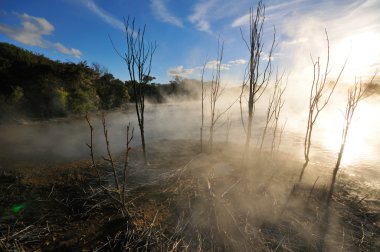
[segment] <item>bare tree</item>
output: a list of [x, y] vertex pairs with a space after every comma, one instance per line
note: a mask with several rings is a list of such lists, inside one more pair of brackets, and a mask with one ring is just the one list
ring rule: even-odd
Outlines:
[[135, 21], [134, 17], [131, 23], [129, 18], [124, 22], [125, 30], [125, 34], [127, 49], [123, 56], [115, 49], [119, 56], [124, 60], [127, 65], [128, 71], [133, 88], [135, 102], [135, 106], [141, 138], [143, 153], [145, 162], [147, 163], [146, 149], [144, 129], [145, 94], [145, 87], [152, 79], [151, 75], [150, 77], [153, 56], [157, 47], [156, 43], [146, 43], [145, 38], [145, 33], [146, 27], [144, 24], [143, 28], [135, 28]]
[[261, 141], [259, 149], [260, 153], [262, 152], [264, 142], [268, 128], [270, 125], [272, 121], [272, 119], [274, 115], [275, 110], [274, 108], [275, 104], [275, 100], [277, 89], [277, 87], [275, 87], [271, 97], [269, 99], [268, 107], [267, 107], [265, 124], [261, 137]]
[[283, 107], [285, 102], [283, 98], [283, 95], [286, 89], [288, 82], [287, 84], [287, 80], [286, 83], [284, 87], [279, 86], [277, 90], [275, 107], [274, 110], [274, 118], [273, 135], [271, 148], [271, 152], [272, 154], [274, 150], [278, 151], [281, 141], [282, 136], [286, 122], [285, 122], [283, 126], [280, 130], [280, 134], [277, 146], [276, 145], [277, 133], [279, 120], [281, 113]]
[[201, 152], [203, 152], [203, 137], [204, 119], [204, 105], [205, 95], [204, 79], [204, 75], [207, 62], [207, 59], [204, 64], [202, 69], [201, 84], [201, 119], [200, 136]]
[[93, 135], [93, 127], [87, 114], [85, 118], [90, 128], [90, 138], [91, 142], [87, 145], [90, 150], [90, 154], [92, 162], [92, 165], [96, 170], [98, 176], [100, 188], [111, 198], [116, 205], [118, 210], [120, 210], [124, 216], [130, 216], [127, 206], [126, 197], [126, 190], [128, 175], [128, 165], [129, 153], [131, 149], [131, 144], [133, 137], [133, 129], [134, 128], [130, 129], [130, 122], [127, 126], [127, 137], [125, 157], [124, 165], [123, 169], [122, 186], [120, 186], [118, 175], [116, 170], [116, 166], [111, 153], [107, 127], [106, 122], [105, 114], [103, 112], [101, 119], [102, 119], [103, 133], [105, 140], [107, 153], [107, 157], [103, 157], [104, 160], [110, 163], [114, 180], [115, 185], [113, 187], [101, 185], [101, 176], [99, 170], [96, 165], [94, 156]]
[[215, 77], [214, 75], [211, 82], [210, 91], [210, 117], [209, 140], [209, 151], [212, 152], [213, 148], [213, 141], [215, 126], [217, 122], [221, 115], [216, 109], [217, 102], [220, 97], [222, 94], [224, 89], [221, 86], [221, 77], [220, 77], [222, 61], [223, 57], [224, 45], [224, 41], [220, 46], [220, 41], [218, 41], [218, 47], [216, 64]]
[[107, 155], [109, 157], [103, 157], [104, 160], [110, 163], [112, 169], [115, 185], [118, 195], [121, 191], [120, 190], [119, 182], [114, 161], [111, 154], [109, 143], [108, 132], [106, 124], [105, 114], [103, 112], [102, 115], [102, 120], [103, 132], [105, 140], [106, 145]]
[[[269, 52], [266, 59], [263, 58], [263, 49], [264, 45], [263, 40], [263, 27], [265, 19], [265, 5], [259, 0], [255, 14], [252, 8], [250, 10], [250, 17], [249, 38], [248, 42], [245, 38], [242, 31], [241, 32], [243, 40], [246, 45], [250, 55], [246, 76], [246, 80], [243, 82], [242, 95], [246, 88], [248, 91], [248, 123], [246, 128], [245, 157], [247, 160], [250, 148], [254, 111], [255, 105], [264, 92], [270, 81], [272, 70], [272, 55], [274, 50], [276, 38], [275, 34], [277, 33], [274, 31], [272, 43], [269, 49]], [[244, 120], [242, 120], [244, 126]]]
[[99, 186], [101, 182], [101, 178], [99, 170], [95, 162], [94, 154], [93, 149], [94, 149], [93, 144], [93, 133], [94, 129], [92, 125], [88, 116], [88, 114], [86, 114], [85, 118], [89, 126], [90, 130], [90, 144], [86, 144], [90, 151], [90, 155], [92, 163], [92, 167], [96, 170], [97, 175], [99, 184]]
[[310, 91], [309, 103], [308, 120], [304, 143], [304, 155], [305, 161], [303, 164], [301, 172], [299, 176], [298, 184], [300, 183], [303, 177], [304, 172], [309, 162], [309, 157], [310, 149], [312, 142], [312, 133], [320, 112], [325, 108], [329, 101], [339, 81], [346, 64], [346, 61], [344, 64], [335, 80], [331, 81], [328, 81], [329, 70], [330, 50], [329, 39], [327, 31], [325, 30], [326, 39], [327, 43], [327, 54], [326, 63], [323, 73], [321, 70], [321, 64], [319, 56], [315, 62], [313, 58], [311, 58], [313, 66], [313, 78], [312, 85]]
[[124, 164], [123, 175], [123, 182], [121, 200], [124, 206], [126, 207], [126, 188], [128, 180], [128, 176], [129, 158], [129, 153], [132, 147], [131, 148], [131, 143], [133, 139], [134, 130], [133, 126], [131, 130], [130, 122], [129, 124], [128, 122], [127, 129], [127, 136], [126, 147]]
[[209, 145], [209, 152], [212, 152], [213, 148], [214, 137], [214, 133], [216, 129], [216, 125], [218, 121], [226, 112], [230, 110], [232, 106], [236, 103], [239, 97], [235, 100], [230, 103], [225, 109], [221, 111], [217, 110], [217, 103], [219, 99], [223, 93], [225, 88], [221, 86], [221, 77], [222, 63], [224, 48], [224, 41], [220, 45], [220, 41], [218, 41], [218, 48], [216, 64], [215, 72], [213, 75], [210, 87], [210, 118], [209, 139], [208, 143]]
[[229, 137], [232, 124], [231, 117], [230, 113], [227, 114], [226, 127], [226, 143], [229, 143]]
[[[287, 122], [287, 118], [281, 127], [278, 138], [278, 142], [276, 147], [274, 144], [274, 140], [272, 143], [272, 150], [272, 154], [274, 150], [278, 151], [280, 147], [282, 142], [282, 138], [285, 128]], [[277, 138], [275, 134], [274, 133], [273, 139]]]
[[283, 75], [279, 76], [277, 71], [276, 78], [273, 89], [272, 94], [272, 95], [269, 99], [269, 101], [266, 113], [266, 119], [265, 124], [261, 138], [260, 149], [259, 149], [261, 154], [262, 151], [264, 142], [267, 132], [268, 128], [273, 124], [277, 124], [276, 123], [275, 119], [277, 114], [277, 120], [282, 107], [281, 101], [282, 93], [279, 85], [282, 79]]
[[341, 162], [344, 152], [348, 135], [352, 121], [353, 116], [360, 101], [369, 96], [365, 96], [367, 89], [372, 83], [376, 75], [376, 73], [371, 80], [369, 84], [364, 84], [360, 81], [356, 81], [353, 87], [348, 90], [347, 97], [346, 109], [345, 110], [343, 128], [341, 138], [341, 143], [337, 161], [334, 169], [331, 183], [327, 199], [327, 204], [329, 205], [331, 200], [334, 189], [335, 184], [338, 171], [339, 171]]

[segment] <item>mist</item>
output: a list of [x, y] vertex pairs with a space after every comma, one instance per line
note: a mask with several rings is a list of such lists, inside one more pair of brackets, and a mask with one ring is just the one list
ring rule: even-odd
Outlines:
[[[380, 20], [371, 10], [373, 1], [351, 2], [346, 6], [338, 2], [322, 4], [330, 10], [314, 9], [315, 4], [297, 0], [268, 6], [264, 40], [271, 40], [272, 25], [276, 25], [280, 41], [266, 47], [249, 48], [250, 63], [244, 58], [231, 58], [232, 47], [226, 50], [228, 60], [222, 63], [224, 42], [217, 41], [218, 59], [207, 58], [202, 69], [193, 55], [191, 68], [180, 66], [168, 68], [167, 75], [176, 78], [158, 92], [151, 76], [151, 64], [144, 69], [144, 62], [151, 62], [156, 46], [152, 44], [145, 57], [144, 32], [134, 34], [135, 25], [125, 27], [128, 46], [143, 46], [124, 55], [131, 81], [120, 82], [121, 92], [134, 93], [114, 110], [90, 109], [86, 116], [79, 111], [75, 116], [39, 121], [24, 119], [0, 124], [0, 250], [16, 250], [21, 243], [30, 249], [67, 249], [126, 251], [334, 251], [377, 251], [380, 247], [380, 171], [380, 141], [377, 137], [380, 133], [380, 96], [378, 78], [374, 78], [367, 93], [358, 102], [346, 140], [345, 129], [348, 91], [360, 83], [367, 84], [378, 64], [380, 52], [373, 41], [379, 41], [378, 24], [367, 30], [362, 28]], [[228, 28], [240, 26], [242, 34], [253, 27], [245, 15], [232, 21]], [[189, 22], [203, 24], [209, 35], [213, 35], [205, 16], [194, 14]], [[322, 84], [322, 103], [313, 101], [313, 93], [317, 88]], [[251, 139], [247, 130], [250, 110], [254, 110]], [[312, 121], [312, 106], [316, 104], [318, 120]], [[163, 11], [169, 13], [163, 2], [152, 1]], [[177, 28], [185, 28], [183, 23], [171, 16], [170, 22], [175, 21]], [[63, 88], [61, 94], [63, 109], [68, 95]], [[95, 104], [98, 97], [95, 90], [91, 99], [82, 100]], [[140, 96], [146, 87], [150, 87], [150, 97]], [[252, 68], [252, 55], [258, 55], [257, 64]], [[233, 38], [226, 37], [226, 48], [233, 43]], [[242, 82], [251, 84], [250, 90], [242, 88]], [[144, 108], [143, 115], [136, 115], [136, 110]], [[260, 1], [257, 14], [264, 10]], [[261, 35], [250, 29], [252, 37]], [[220, 79], [222, 88], [214, 88]], [[307, 140], [311, 124], [312, 138]], [[284, 7], [292, 7], [293, 12], [285, 11]], [[198, 4], [196, 9], [209, 8]]]
[[[286, 122], [278, 152], [271, 153], [271, 143], [273, 136], [273, 128], [269, 127], [262, 153], [258, 148], [265, 124], [266, 109], [273, 89], [271, 84], [256, 106], [253, 125], [252, 148], [248, 172], [243, 170], [243, 160], [245, 133], [240, 112], [239, 88], [225, 88], [216, 105], [217, 114], [232, 106], [219, 120], [215, 126], [214, 147], [213, 153], [200, 153], [201, 100], [169, 99], [164, 104], [146, 103], [145, 112], [145, 134], [148, 164], [144, 165], [141, 155], [141, 143], [136, 116], [133, 107], [123, 110], [105, 112], [106, 125], [111, 152], [114, 157], [118, 174], [122, 169], [121, 157], [126, 149], [128, 122], [134, 129], [129, 167], [128, 188], [129, 195], [142, 190], [149, 194], [157, 190], [170, 200], [170, 208], [156, 196], [145, 202], [155, 201], [153, 208], [159, 206], [156, 214], [158, 219], [171, 222], [183, 236], [182, 240], [192, 251], [199, 247], [208, 250], [228, 249], [232, 251], [250, 250], [254, 247], [275, 249], [278, 245], [292, 248], [318, 250], [318, 240], [314, 236], [323, 225], [319, 217], [323, 212], [319, 205], [329, 182], [339, 147], [347, 89], [344, 85], [339, 86], [315, 127], [315, 136], [310, 157], [311, 161], [302, 184], [299, 194], [289, 199], [302, 165], [305, 128], [307, 124], [307, 88], [298, 89], [289, 83], [284, 96], [285, 104], [280, 116], [280, 126]], [[21, 123], [0, 125], [0, 157], [2, 169], [17, 166], [33, 167], [50, 164], [49, 168], [54, 172], [54, 165], [90, 160], [90, 150], [86, 145], [90, 140], [90, 130], [84, 116], [39, 122], [27, 121]], [[380, 160], [376, 154], [380, 146], [380, 142], [375, 136], [380, 133], [378, 128], [379, 118], [372, 116], [380, 113], [379, 96], [373, 96], [361, 102], [352, 126], [353, 136], [347, 146], [340, 176], [339, 189], [353, 193], [360, 199], [369, 196], [372, 201], [379, 193], [379, 171]], [[107, 153], [100, 113], [89, 113], [89, 119], [94, 128], [93, 135], [93, 149], [98, 167], [105, 171], [111, 168], [103, 163]], [[337, 207], [330, 212], [325, 244], [332, 249], [342, 245], [341, 228], [360, 232], [347, 224], [342, 224], [341, 214], [346, 208]], [[204, 145], [207, 150], [210, 120], [209, 92], [206, 88]], [[344, 248], [354, 249], [359, 240], [344, 240]], [[110, 187], [115, 186], [110, 172], [103, 179]], [[142, 211], [149, 217], [147, 203], [139, 203]], [[246, 102], [242, 102], [242, 115], [247, 113]], [[27, 175], [24, 183], [33, 183]], [[181, 193], [164, 194], [172, 191]], [[196, 243], [190, 242], [198, 238]], [[345, 183], [351, 186], [346, 188]]]
[[[89, 141], [90, 133], [88, 126], [83, 117], [77, 117], [39, 122], [27, 121], [22, 124], [7, 124], [1, 125], [0, 147], [1, 159], [9, 161], [14, 160], [24, 162], [63, 162], [89, 158], [89, 151], [86, 145]], [[169, 98], [166, 103], [160, 104], [150, 103], [146, 104], [146, 138], [149, 144], [165, 139], [183, 139], [200, 140], [201, 100], [191, 100], [179, 102], [177, 98]], [[380, 133], [378, 127], [379, 119], [371, 115], [379, 114], [379, 95], [364, 100], [360, 105], [353, 123], [353, 131], [361, 136], [354, 137], [349, 145], [361, 144], [367, 146], [349, 152], [344, 163], [352, 174], [364, 176], [373, 183], [378, 183], [378, 173], [375, 168], [380, 164], [380, 160], [375, 154], [380, 146], [380, 141], [372, 137]], [[286, 122], [285, 130], [280, 150], [292, 155], [295, 159], [302, 159], [302, 148], [308, 109], [306, 105], [308, 92], [289, 82], [284, 96], [285, 104], [280, 120], [281, 124]], [[316, 136], [315, 149], [312, 155], [315, 159], [315, 163], [333, 162], [339, 147], [339, 137], [343, 121], [343, 112], [346, 100], [346, 86], [340, 85], [333, 96], [332, 101], [316, 126]], [[223, 111], [232, 104], [231, 109], [221, 117], [216, 126], [216, 141], [225, 142], [242, 143], [245, 136], [238, 99], [240, 89], [235, 88], [226, 88], [217, 105], [217, 111]], [[141, 143], [136, 116], [132, 107], [124, 111], [106, 112], [106, 121], [112, 153], [120, 153], [125, 149], [126, 139], [126, 127], [129, 122], [135, 129], [132, 145], [137, 148]], [[253, 145], [257, 147], [265, 122], [265, 111], [269, 98], [270, 86], [262, 99], [257, 105], [255, 113]], [[105, 156], [105, 142], [101, 120], [101, 112], [88, 115], [94, 126], [94, 150], [97, 157]], [[209, 113], [209, 107], [206, 97], [205, 106], [205, 120], [206, 128], [204, 134], [206, 142], [208, 137]], [[354, 168], [359, 165], [366, 167], [359, 170]], [[325, 140], [337, 136], [329, 142]], [[243, 104], [243, 113], [247, 112]], [[272, 137], [270, 132], [267, 141]], [[227, 120], [230, 125], [227, 130]]]

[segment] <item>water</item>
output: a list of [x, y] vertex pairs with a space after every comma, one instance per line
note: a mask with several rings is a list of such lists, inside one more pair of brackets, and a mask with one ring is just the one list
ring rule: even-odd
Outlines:
[[[10, 161], [25, 162], [37, 161], [46, 162], [66, 162], [89, 157], [89, 150], [86, 145], [90, 140], [90, 131], [84, 118], [78, 118], [54, 121], [0, 126], [0, 167]], [[375, 136], [380, 136], [380, 128], [376, 127], [373, 116], [369, 113], [361, 116], [353, 125], [352, 134], [349, 138], [341, 167], [350, 174], [363, 177], [370, 183], [380, 189], [380, 156], [378, 152], [380, 148], [380, 139]], [[177, 104], [147, 105], [145, 119], [147, 143], [163, 139], [199, 139], [200, 133], [200, 103], [181, 103]], [[316, 129], [313, 136], [313, 146], [311, 150], [311, 163], [332, 169], [335, 165], [339, 148], [341, 124], [335, 121], [331, 128], [331, 120], [322, 119], [327, 123], [321, 123]], [[107, 125], [111, 147], [111, 151], [115, 153], [124, 150], [126, 141], [126, 126], [129, 121], [135, 129], [133, 142], [135, 146], [140, 144], [139, 130], [137, 125], [135, 111], [127, 113], [114, 112], [107, 115]], [[305, 121], [285, 127], [287, 130], [282, 139], [281, 151], [286, 152], [298, 159], [303, 160], [303, 146], [305, 126]], [[229, 141], [244, 142], [245, 138], [239, 111], [236, 109], [231, 111], [229, 116], [231, 124], [231, 128], [228, 134]], [[91, 120], [94, 127], [94, 150], [97, 157], [105, 156], [105, 145], [101, 122], [99, 116], [92, 115]], [[216, 126], [215, 139], [221, 141], [227, 141], [227, 126], [225, 122], [226, 114]], [[257, 114], [254, 123], [253, 147], [261, 137], [263, 126], [263, 115]], [[204, 139], [207, 140], [209, 128], [205, 127], [204, 132]], [[271, 141], [271, 131], [269, 130], [266, 140]], [[374, 114], [374, 110], [364, 107], [368, 111]], [[209, 125], [207, 117], [204, 125]]]

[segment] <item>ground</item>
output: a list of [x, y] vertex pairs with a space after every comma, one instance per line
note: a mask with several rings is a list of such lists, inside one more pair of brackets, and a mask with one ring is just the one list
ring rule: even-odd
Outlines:
[[[0, 250], [11, 251], [110, 251], [281, 251], [336, 251], [380, 251], [379, 190], [372, 189], [344, 174], [340, 176], [331, 207], [327, 211], [324, 203], [329, 176], [314, 167], [308, 168], [314, 171], [306, 175], [305, 181], [294, 190], [294, 182], [302, 164], [281, 153], [253, 153], [248, 171], [244, 169], [241, 147], [235, 144], [216, 143], [213, 153], [200, 153], [199, 141], [187, 140], [162, 140], [148, 144], [148, 165], [143, 161], [140, 147], [133, 148], [129, 157], [126, 204], [129, 213], [123, 215], [120, 206], [104, 188], [113, 188], [115, 184], [109, 163], [101, 159], [95, 161], [101, 172], [101, 188], [95, 170], [91, 165], [91, 160], [79, 160], [69, 163], [3, 162], [0, 168]], [[114, 158], [120, 180], [124, 163], [124, 153], [115, 153]]]

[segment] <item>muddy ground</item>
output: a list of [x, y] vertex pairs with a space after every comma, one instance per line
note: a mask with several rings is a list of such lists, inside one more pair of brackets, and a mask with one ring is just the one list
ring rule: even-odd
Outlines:
[[[287, 155], [276, 153], [253, 153], [248, 171], [244, 170], [241, 146], [217, 142], [212, 153], [200, 153], [199, 141], [185, 140], [161, 140], [148, 145], [148, 165], [143, 160], [139, 146], [130, 151], [126, 197], [128, 215], [123, 215], [120, 206], [105, 189], [116, 187], [109, 163], [99, 158], [96, 163], [101, 172], [100, 186], [90, 159], [67, 163], [41, 163], [26, 160], [22, 161], [2, 160], [0, 168], [0, 250], [11, 251], [247, 251], [380, 251], [380, 222], [379, 205], [380, 191], [341, 173], [330, 209], [326, 211], [325, 198], [329, 176], [319, 167], [310, 167], [304, 182], [294, 190], [294, 186], [301, 164]], [[119, 179], [123, 176], [124, 154], [120, 153], [113, 156]]]

